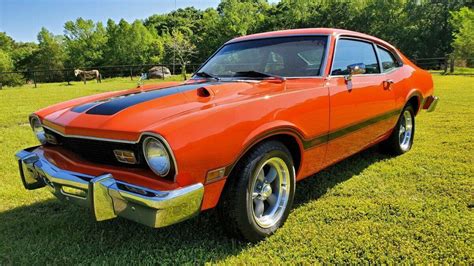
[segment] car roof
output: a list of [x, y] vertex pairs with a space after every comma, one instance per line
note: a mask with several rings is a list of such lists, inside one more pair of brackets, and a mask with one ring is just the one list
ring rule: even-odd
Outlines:
[[332, 35], [336, 37], [341, 36], [354, 37], [368, 40], [380, 44], [389, 48], [395, 49], [392, 45], [378, 38], [362, 33], [348, 30], [332, 28], [305, 28], [301, 29], [295, 29], [275, 31], [254, 34], [238, 37], [231, 40], [226, 43], [230, 43], [258, 39], [293, 36], [304, 35]]

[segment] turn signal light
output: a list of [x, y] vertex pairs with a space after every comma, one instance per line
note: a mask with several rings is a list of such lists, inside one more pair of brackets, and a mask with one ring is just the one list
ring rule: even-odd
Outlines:
[[224, 177], [225, 173], [225, 167], [221, 168], [209, 171], [206, 178], [206, 183], [208, 183], [219, 179]]

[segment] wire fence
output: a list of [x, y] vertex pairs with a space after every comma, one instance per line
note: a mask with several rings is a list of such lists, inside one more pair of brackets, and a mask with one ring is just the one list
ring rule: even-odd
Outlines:
[[[31, 84], [36, 87], [39, 83], [62, 82], [66, 82], [69, 84], [73, 81], [82, 81], [85, 83], [91, 80], [86, 78], [82, 75], [75, 75], [75, 70], [78, 69], [84, 71], [96, 70], [100, 73], [99, 80], [111, 78], [124, 77], [128, 77], [132, 80], [137, 79], [144, 73], [149, 73], [151, 68], [156, 68], [158, 72], [170, 73], [172, 75], [181, 75], [183, 72], [183, 65], [177, 64], [142, 64], [138, 65], [110, 65], [91, 67], [70, 68], [58, 69], [31, 69], [20, 71], [0, 72], [0, 89], [2, 81], [6, 84], [11, 83], [18, 85], [27, 84]], [[189, 64], [185, 66], [185, 73], [194, 73], [201, 64]], [[160, 78], [164, 79], [164, 75]]]
[[457, 72], [456, 71], [457, 68], [472, 67], [474, 66], [474, 58], [464, 58], [458, 59], [447, 56], [445, 57], [419, 58], [413, 59], [413, 62], [418, 66], [426, 70], [440, 70], [447, 74], [454, 73], [462, 75], [473, 75], [474, 71], [464, 72], [461, 71]]
[[[39, 83], [64, 82], [80, 81], [87, 82], [87, 80], [75, 75], [75, 70], [78, 69], [86, 71], [91, 70], [98, 70], [100, 74], [100, 79], [104, 79], [120, 77], [129, 77], [131, 80], [138, 79], [142, 73], [148, 73], [152, 67], [156, 67], [161, 70], [168, 69], [171, 75], [179, 75], [183, 73], [183, 66], [180, 64], [142, 64], [138, 65], [108, 65], [93, 67], [55, 69], [31, 69], [20, 71], [0, 72], [0, 90], [3, 84], [12, 86], [12, 84], [16, 85], [31, 84], [35, 86]], [[413, 59], [413, 62], [423, 69], [430, 70], [440, 70], [447, 74], [454, 73], [458, 75], [474, 75], [474, 69], [466, 71], [457, 71], [457, 69], [465, 68], [467, 66], [474, 66], [474, 58], [454, 59], [448, 56], [444, 57], [420, 58]], [[185, 66], [185, 73], [193, 73], [199, 68], [200, 64], [189, 64]]]

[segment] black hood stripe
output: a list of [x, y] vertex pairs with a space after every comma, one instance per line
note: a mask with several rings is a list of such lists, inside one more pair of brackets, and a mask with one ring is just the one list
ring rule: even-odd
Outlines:
[[159, 98], [183, 92], [191, 90], [194, 90], [207, 85], [210, 85], [210, 83], [200, 83], [196, 84], [190, 84], [154, 90], [143, 92], [128, 94], [111, 98], [104, 100], [91, 103], [87, 103], [82, 105], [77, 106], [71, 109], [71, 111], [78, 112], [86, 112], [86, 114], [101, 115], [112, 115], [125, 109], [132, 106], [149, 101]]

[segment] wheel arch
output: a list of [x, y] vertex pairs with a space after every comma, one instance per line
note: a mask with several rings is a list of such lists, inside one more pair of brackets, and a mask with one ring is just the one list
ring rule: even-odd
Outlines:
[[415, 113], [416, 116], [419, 112], [422, 106], [423, 97], [420, 91], [416, 89], [412, 89], [406, 98], [404, 107], [405, 106], [408, 104], [410, 104], [414, 107]]
[[227, 167], [226, 171], [226, 175], [230, 176], [233, 170], [240, 160], [244, 157], [254, 148], [261, 143], [268, 141], [275, 140], [280, 142], [284, 144], [288, 149], [293, 160], [294, 165], [295, 169], [295, 177], [301, 168], [302, 159], [304, 150], [301, 135], [296, 129], [290, 128], [273, 128], [275, 129], [268, 130], [258, 135], [248, 142], [245, 147], [231, 165]]

